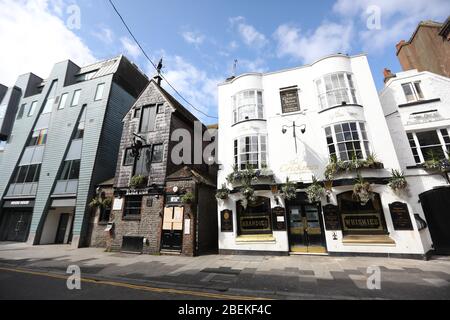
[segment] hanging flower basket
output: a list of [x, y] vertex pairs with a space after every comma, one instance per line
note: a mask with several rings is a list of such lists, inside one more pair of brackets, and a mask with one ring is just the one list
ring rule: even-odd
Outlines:
[[148, 177], [141, 175], [136, 175], [131, 178], [129, 185], [130, 188], [134, 189], [145, 188], [147, 185], [148, 181]]
[[357, 177], [356, 182], [353, 189], [353, 195], [361, 204], [363, 206], [367, 205], [368, 202], [374, 199], [374, 195], [373, 193], [371, 184], [363, 179], [363, 178], [359, 173], [358, 175], [358, 179]]
[[184, 204], [192, 204], [194, 202], [195, 198], [194, 194], [192, 192], [188, 192], [181, 197], [181, 202]]
[[112, 204], [112, 202], [111, 198], [103, 198], [100, 196], [96, 196], [98, 197], [93, 198], [89, 205], [92, 208], [110, 208]]
[[297, 196], [296, 188], [296, 184], [295, 183], [290, 181], [288, 177], [286, 180], [286, 182], [281, 188], [281, 196], [286, 200], [294, 200]]
[[325, 195], [325, 190], [314, 176], [313, 177], [313, 183], [306, 189], [306, 193], [309, 201], [311, 203], [316, 203], [321, 201], [322, 197], [326, 196]]
[[329, 163], [325, 169], [324, 176], [326, 180], [332, 180], [341, 173], [355, 171], [363, 169], [384, 169], [384, 164], [377, 160], [376, 155], [370, 153], [365, 160], [358, 158], [355, 154], [352, 158], [352, 160], [344, 161], [338, 160], [336, 156], [332, 156]]
[[399, 170], [394, 170], [393, 168], [392, 172], [392, 176], [389, 181], [388, 185], [392, 190], [396, 192], [407, 188], [408, 184], [405, 177], [403, 172]]
[[220, 200], [227, 200], [229, 196], [230, 192], [230, 190], [226, 187], [225, 183], [220, 190], [219, 188], [216, 193], [216, 198]]

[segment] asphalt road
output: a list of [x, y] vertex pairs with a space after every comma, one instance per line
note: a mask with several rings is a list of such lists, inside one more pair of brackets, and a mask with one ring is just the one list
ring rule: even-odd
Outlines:
[[232, 299], [238, 297], [224, 295], [219, 293], [215, 293], [187, 290], [183, 290], [137, 285], [121, 282], [85, 279], [81, 280], [81, 289], [69, 290], [67, 286], [67, 276], [64, 275], [31, 271], [7, 269], [0, 269], [0, 300], [21, 300], [25, 299], [32, 300], [124, 300], [193, 300]]

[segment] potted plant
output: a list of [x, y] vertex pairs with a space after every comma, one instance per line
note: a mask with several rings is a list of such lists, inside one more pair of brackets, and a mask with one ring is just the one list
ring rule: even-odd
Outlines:
[[286, 182], [281, 188], [281, 195], [287, 200], [291, 200], [295, 199], [297, 195], [296, 188], [296, 184], [290, 181], [288, 177], [286, 180]]
[[184, 204], [190, 204], [194, 202], [195, 197], [193, 193], [192, 192], [188, 192], [184, 194], [181, 198], [181, 202]]
[[148, 181], [148, 177], [141, 175], [136, 175], [131, 178], [129, 186], [133, 189], [143, 188], [147, 186]]
[[223, 184], [221, 189], [218, 189], [216, 193], [216, 198], [220, 200], [224, 200], [228, 199], [230, 192], [230, 190], [225, 186], [227, 185]]
[[364, 206], [371, 200], [373, 200], [374, 196], [373, 192], [372, 191], [372, 187], [370, 183], [364, 180], [362, 176], [359, 173], [353, 189], [353, 194], [356, 199]]
[[312, 178], [313, 181], [311, 185], [306, 189], [306, 193], [308, 197], [309, 202], [311, 203], [315, 203], [320, 202], [323, 196], [325, 196], [325, 190], [316, 178], [314, 175]]
[[112, 202], [111, 198], [105, 198], [100, 196], [96, 196], [98, 197], [93, 198], [89, 205], [92, 208], [110, 208], [112, 204]]
[[397, 170], [393, 169], [392, 171], [392, 175], [389, 181], [388, 185], [392, 190], [397, 191], [403, 190], [407, 188], [407, 182], [403, 172], [401, 170]]

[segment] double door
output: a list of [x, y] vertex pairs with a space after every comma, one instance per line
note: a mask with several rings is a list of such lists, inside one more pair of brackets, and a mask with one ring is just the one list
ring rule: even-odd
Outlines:
[[15, 210], [5, 211], [4, 216], [2, 227], [1, 241], [26, 242], [29, 234], [32, 216], [32, 210], [27, 210]]
[[183, 222], [184, 207], [171, 207], [167, 206], [169, 207], [165, 207], [164, 212], [162, 234], [162, 240], [161, 247], [163, 250], [178, 251], [182, 251]]
[[326, 253], [326, 249], [321, 216], [320, 206], [315, 204], [298, 204], [289, 206], [288, 210], [289, 220], [289, 239], [290, 251], [293, 253]]

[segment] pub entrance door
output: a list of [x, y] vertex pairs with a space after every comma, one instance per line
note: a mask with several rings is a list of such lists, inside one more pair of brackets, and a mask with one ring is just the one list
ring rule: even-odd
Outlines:
[[419, 196], [427, 221], [436, 254], [449, 255], [450, 253], [450, 217], [449, 213], [450, 203], [450, 187], [444, 187], [425, 192]]
[[290, 252], [295, 253], [308, 253], [312, 254], [327, 253], [326, 249], [322, 223], [320, 205], [316, 204], [309, 204], [304, 203], [300, 204], [293, 204], [288, 206], [288, 221], [289, 225], [288, 229]]
[[176, 251], [181, 251], [182, 249], [183, 225], [184, 207], [175, 207], [167, 206], [164, 210], [163, 224], [162, 233], [162, 240], [161, 247], [163, 250]]
[[13, 210], [9, 210], [4, 212], [3, 222], [0, 231], [0, 241], [23, 242], [27, 241], [30, 229], [32, 217], [32, 209], [15, 209]]

